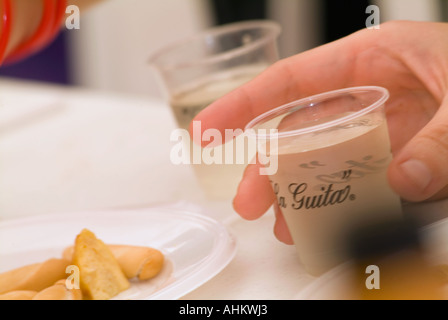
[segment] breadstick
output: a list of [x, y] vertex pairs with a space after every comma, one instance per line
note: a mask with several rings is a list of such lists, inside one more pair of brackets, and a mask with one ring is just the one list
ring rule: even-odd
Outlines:
[[65, 259], [50, 259], [40, 263], [32, 264], [5, 272], [0, 275], [0, 294], [7, 293], [13, 291], [23, 290], [40, 291], [52, 285], [59, 280], [66, 277], [66, 269], [70, 262]]
[[67, 288], [65, 279], [58, 281], [53, 285], [37, 293], [31, 300], [82, 300], [82, 293], [80, 289], [71, 289]]
[[22, 290], [16, 290], [18, 291], [13, 291], [3, 294], [0, 295], [0, 300], [32, 300], [32, 299], [37, 293], [36, 291]]
[[123, 245], [110, 245], [111, 250], [119, 263], [125, 274], [128, 278], [132, 278], [137, 277], [141, 280], [146, 280], [152, 278], [158, 274], [162, 268], [164, 260], [164, 256], [160, 251], [153, 248], [147, 247]]
[[[140, 246], [120, 245], [108, 245], [111, 251], [118, 262], [121, 268], [128, 279], [136, 277], [140, 280], [146, 280], [154, 277], [161, 271], [164, 261], [164, 255], [158, 250], [153, 248]], [[72, 246], [65, 249], [63, 253], [63, 259], [72, 260], [74, 249]]]

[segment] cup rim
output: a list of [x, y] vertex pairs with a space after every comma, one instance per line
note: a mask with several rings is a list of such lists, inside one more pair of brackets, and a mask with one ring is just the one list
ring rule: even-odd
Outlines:
[[[388, 99], [390, 95], [388, 90], [386, 88], [378, 86], [358, 86], [356, 87], [351, 87], [329, 91], [317, 94], [293, 101], [270, 110], [264, 113], [259, 115], [249, 122], [245, 127], [244, 132], [251, 137], [256, 137], [257, 139], [261, 139], [284, 138], [308, 133], [317, 131], [338, 125], [351, 120], [368, 113], [383, 105]], [[363, 91], [379, 92], [381, 95], [376, 101], [356, 112], [324, 123], [304, 128], [282, 132], [263, 134], [254, 133], [253, 128], [267, 118], [275, 114], [280, 113], [300, 105], [312, 105], [313, 101], [320, 102], [337, 96], [343, 94], [360, 92]]]
[[[272, 39], [277, 38], [281, 31], [281, 27], [277, 22], [267, 19], [262, 20], [249, 20], [231, 23], [210, 28], [186, 38], [171, 43], [155, 51], [148, 60], [149, 64], [165, 70], [169, 70], [189, 67], [194, 66], [212, 64], [218, 61], [228, 60], [245, 53], [255, 48], [260, 47]], [[195, 40], [207, 37], [233, 32], [239, 29], [246, 29], [253, 27], [259, 27], [267, 29], [271, 29], [271, 34], [267, 35], [248, 44], [222, 53], [217, 54], [207, 58], [203, 58], [186, 62], [175, 63], [157, 64], [156, 61], [158, 58], [180, 46], [184, 45]]]

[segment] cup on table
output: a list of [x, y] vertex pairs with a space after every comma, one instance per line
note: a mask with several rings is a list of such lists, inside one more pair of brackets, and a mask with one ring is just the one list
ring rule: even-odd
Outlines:
[[272, 187], [291, 234], [299, 256], [304, 266], [310, 274], [318, 275], [345, 261], [347, 254], [346, 238], [349, 233], [358, 226], [386, 219], [402, 219], [401, 200], [389, 186], [387, 178], [387, 168], [392, 158], [390, 141], [384, 107], [390, 93], [384, 88], [368, 86], [331, 91], [295, 101], [274, 109], [255, 118], [245, 128], [247, 134], [257, 139], [260, 162], [266, 165], [262, 174], [269, 175]]
[[[212, 28], [194, 36], [161, 49], [150, 57], [150, 63], [156, 70], [170, 106], [179, 127], [185, 133], [194, 117], [203, 109], [217, 99], [255, 77], [278, 59], [277, 39], [280, 33], [280, 28], [277, 23], [267, 20], [257, 20], [234, 23]], [[182, 157], [188, 161], [181, 162], [191, 164], [200, 183], [208, 198], [215, 200], [225, 200], [233, 197], [245, 167], [244, 163], [238, 164], [235, 158], [237, 153], [245, 151], [224, 145], [215, 147], [206, 154], [214, 154], [214, 158], [208, 161], [201, 158], [201, 147], [191, 142], [189, 135], [185, 142]], [[225, 150], [233, 150], [233, 155], [225, 154]], [[199, 155], [199, 159], [193, 159], [193, 155]], [[237, 147], [240, 143], [231, 142]], [[222, 160], [218, 161], [218, 154]]]

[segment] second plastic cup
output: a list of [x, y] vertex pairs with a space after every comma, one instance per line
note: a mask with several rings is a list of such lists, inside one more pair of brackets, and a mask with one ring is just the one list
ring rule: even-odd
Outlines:
[[[251, 80], [278, 59], [277, 39], [281, 30], [277, 23], [266, 20], [256, 20], [235, 23], [215, 27], [186, 39], [163, 48], [152, 55], [150, 63], [156, 70], [179, 128], [187, 131], [192, 120], [201, 110], [225, 94]], [[244, 169], [244, 164], [228, 163], [195, 163], [191, 161], [197, 177], [207, 196], [213, 200], [227, 200], [234, 196], [239, 181]], [[201, 153], [199, 145], [188, 143], [185, 148], [192, 154]], [[225, 150], [224, 146], [212, 151], [216, 154]]]

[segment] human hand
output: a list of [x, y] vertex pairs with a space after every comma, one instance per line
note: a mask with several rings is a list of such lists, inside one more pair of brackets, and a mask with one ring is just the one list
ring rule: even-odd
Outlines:
[[[388, 168], [388, 177], [391, 187], [403, 198], [409, 201], [419, 201], [440, 199], [448, 196], [448, 42], [448, 24], [424, 22], [396, 21], [382, 24], [379, 29], [364, 29], [344, 38], [277, 62], [256, 78], [213, 103], [199, 114], [194, 120], [201, 121], [203, 131], [213, 127], [219, 130], [244, 128], [247, 123], [258, 115], [288, 102], [319, 93], [346, 87], [369, 85], [383, 86], [389, 90], [390, 98], [386, 104], [386, 113], [394, 158]], [[234, 208], [242, 217], [250, 220], [260, 217], [276, 201], [268, 177], [259, 175], [258, 165], [254, 164], [247, 167], [234, 200]], [[278, 206], [274, 204], [276, 215], [274, 233], [280, 241], [292, 244], [292, 240]]]

